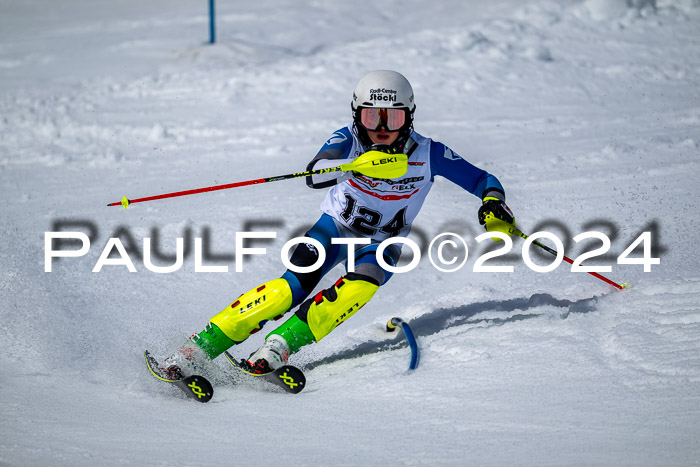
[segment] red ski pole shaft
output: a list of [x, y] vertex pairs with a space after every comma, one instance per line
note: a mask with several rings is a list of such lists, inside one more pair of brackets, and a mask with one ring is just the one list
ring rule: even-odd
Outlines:
[[125, 209], [131, 204], [156, 200], [184, 196], [239, 187], [295, 178], [343, 170], [339, 167], [335, 168], [323, 169], [283, 175], [226, 184], [181, 191], [151, 196], [133, 199], [129, 199], [125, 196], [121, 201], [110, 203], [106, 206], [116, 206], [121, 205]]
[[[609, 279], [595, 272], [585, 271], [589, 274], [619, 289], [623, 289], [626, 284], [621, 285], [616, 283]], [[533, 243], [544, 250], [557, 257], [557, 251], [535, 240]], [[515, 233], [525, 239], [529, 237], [516, 228]], [[573, 260], [564, 255], [563, 259], [570, 264], [574, 264]]]
[[374, 150], [366, 152], [352, 161], [339, 166], [278, 176], [220, 185], [206, 187], [134, 199], [128, 199], [125, 195], [120, 202], [109, 203], [108, 206], [122, 205], [125, 210], [130, 204], [168, 198], [178, 197], [206, 192], [221, 190], [276, 181], [329, 173], [339, 171], [358, 171], [365, 175], [376, 178], [384, 178], [388, 179], [397, 178], [405, 174], [408, 166], [408, 156], [404, 154], [389, 154]]

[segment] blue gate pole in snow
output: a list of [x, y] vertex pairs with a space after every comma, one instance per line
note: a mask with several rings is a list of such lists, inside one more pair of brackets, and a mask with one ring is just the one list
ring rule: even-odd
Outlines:
[[393, 331], [400, 326], [406, 338], [411, 349], [411, 359], [409, 367], [409, 371], [416, 369], [419, 363], [419, 352], [416, 340], [411, 328], [408, 323], [397, 317], [393, 317], [387, 324], [386, 328], [389, 332]]
[[209, 13], [210, 25], [209, 23], [210, 29], [210, 44], [214, 44], [215, 42], [215, 0], [209, 0]]

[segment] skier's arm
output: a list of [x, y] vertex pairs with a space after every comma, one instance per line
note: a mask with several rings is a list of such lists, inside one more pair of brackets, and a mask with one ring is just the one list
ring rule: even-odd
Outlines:
[[478, 212], [479, 223], [488, 230], [489, 226], [485, 224], [487, 214], [491, 213], [498, 219], [514, 226], [514, 217], [510, 209], [505, 203], [505, 192], [499, 180], [493, 175], [469, 163], [447, 147], [440, 143], [433, 142], [431, 146], [431, 176], [440, 175], [448, 179], [481, 199], [482, 205]]
[[493, 175], [469, 163], [443, 144], [433, 141], [431, 145], [431, 177], [439, 175], [444, 177], [478, 197], [483, 201], [488, 198], [495, 198], [505, 202], [505, 191], [499, 180]]
[[[350, 153], [352, 146], [353, 138], [348, 128], [344, 128], [336, 131], [307, 166], [307, 171], [318, 170], [328, 168], [337, 167], [343, 164], [351, 162]], [[327, 188], [347, 179], [352, 175], [348, 172], [331, 172], [331, 173], [315, 175], [306, 177], [306, 182], [309, 187], [318, 189], [323, 188]]]

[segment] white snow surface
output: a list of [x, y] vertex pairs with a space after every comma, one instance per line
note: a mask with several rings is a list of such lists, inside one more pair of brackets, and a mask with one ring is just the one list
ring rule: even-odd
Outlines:
[[[0, 0], [0, 176], [3, 200], [0, 285], [0, 465], [697, 465], [700, 458], [700, 274], [699, 270], [700, 6], [698, 0], [478, 1], [218, 1], [217, 43], [209, 46], [206, 1]], [[163, 357], [240, 294], [284, 272], [278, 254], [286, 239], [315, 222], [324, 193], [295, 180], [133, 205], [126, 211], [107, 202], [301, 171], [332, 132], [350, 122], [350, 96], [357, 79], [371, 69], [396, 69], [412, 82], [417, 100], [415, 127], [500, 178], [522, 231], [549, 230], [569, 242], [571, 258], [601, 243], [573, 244], [571, 237], [591, 229], [612, 237], [610, 254], [596, 263], [613, 265], [609, 278], [634, 285], [623, 292], [564, 264], [550, 273], [535, 273], [521, 261], [519, 238], [507, 260], [514, 273], [473, 273], [470, 268], [484, 247], [472, 239], [482, 231], [475, 218], [480, 201], [443, 179], [438, 179], [414, 227], [429, 239], [447, 230], [465, 236], [471, 248], [468, 266], [454, 274], [439, 272], [424, 258], [413, 272], [395, 275], [359, 313], [326, 338], [291, 357], [307, 373], [308, 387], [296, 397], [241, 380], [220, 358], [209, 369], [217, 390], [210, 404], [198, 404], [147, 374], [141, 354], [145, 348]], [[161, 251], [173, 256], [176, 239], [208, 236], [212, 254], [233, 256], [235, 233], [246, 228], [278, 232], [266, 255], [249, 259], [239, 274], [231, 257], [206, 263], [230, 268], [228, 273], [195, 273], [192, 253], [178, 272], [160, 275], [147, 270], [139, 255], [130, 255], [138, 272], [107, 265], [98, 273], [91, 272], [110, 236], [141, 252], [144, 237], [159, 238]], [[44, 232], [59, 228], [92, 234], [91, 250], [84, 257], [53, 260], [52, 272], [44, 272]], [[615, 258], [644, 230], [651, 230], [660, 262], [645, 273], [640, 265], [615, 265]], [[392, 315], [412, 322], [422, 353], [419, 369], [407, 373], [410, 351], [401, 340], [381, 330]], [[239, 357], [248, 356], [272, 325], [232, 351]], [[318, 287], [327, 287], [343, 273], [337, 268]]]

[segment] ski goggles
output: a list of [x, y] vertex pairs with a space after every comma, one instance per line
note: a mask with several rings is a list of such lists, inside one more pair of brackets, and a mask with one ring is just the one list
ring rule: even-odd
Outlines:
[[406, 116], [407, 110], [403, 108], [374, 108], [360, 107], [360, 123], [366, 130], [373, 131], [377, 131], [382, 125], [389, 131], [398, 131], [406, 124]]

